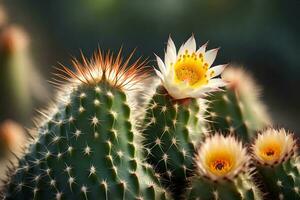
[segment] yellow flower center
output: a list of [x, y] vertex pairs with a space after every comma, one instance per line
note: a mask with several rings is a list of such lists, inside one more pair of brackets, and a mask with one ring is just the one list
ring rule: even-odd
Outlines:
[[225, 175], [229, 172], [230, 172], [233, 166], [234, 160], [233, 156], [228, 152], [224, 151], [226, 152], [218, 151], [220, 152], [213, 152], [209, 155], [208, 156], [206, 160], [206, 163], [209, 169], [209, 171], [216, 175], [221, 176]]
[[184, 55], [180, 55], [178, 60], [177, 61], [174, 66], [175, 74], [175, 81], [179, 83], [179, 82], [183, 82], [187, 83], [191, 86], [196, 87], [200, 85], [207, 84], [208, 80], [206, 76], [206, 73], [209, 67], [207, 63], [204, 63], [203, 56], [203, 54], [199, 54], [198, 57], [195, 53], [189, 54], [187, 50]]
[[281, 144], [277, 141], [272, 141], [266, 144], [263, 144], [259, 149], [259, 155], [261, 158], [262, 159], [268, 161], [272, 161], [279, 160], [279, 159], [281, 156], [282, 149]]

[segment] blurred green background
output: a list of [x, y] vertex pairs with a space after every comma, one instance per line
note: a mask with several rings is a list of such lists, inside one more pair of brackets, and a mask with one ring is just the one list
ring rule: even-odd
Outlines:
[[[5, 7], [10, 23], [18, 24], [28, 33], [31, 43], [30, 49], [32, 53], [34, 62], [38, 69], [47, 80], [51, 79], [54, 70], [52, 66], [58, 66], [58, 62], [69, 65], [71, 56], [78, 56], [81, 50], [89, 57], [99, 45], [103, 50], [111, 49], [116, 52], [122, 44], [126, 55], [137, 46], [137, 56], [143, 55], [150, 58], [150, 64], [155, 65], [153, 53], [163, 56], [165, 45], [170, 34], [178, 46], [194, 33], [198, 43], [201, 44], [209, 40], [209, 48], [222, 47], [215, 63], [230, 63], [242, 66], [252, 73], [257, 81], [263, 88], [262, 98], [266, 102], [276, 124], [283, 126], [300, 133], [300, 88], [300, 47], [300, 0], [250, 0], [246, 1], [238, 0], [53, 0], [49, 1], [25, 0], [5, 0], [1, 3]], [[44, 105], [46, 101], [44, 103], [34, 104], [35, 108]], [[48, 89], [53, 90], [52, 85], [47, 85]]]

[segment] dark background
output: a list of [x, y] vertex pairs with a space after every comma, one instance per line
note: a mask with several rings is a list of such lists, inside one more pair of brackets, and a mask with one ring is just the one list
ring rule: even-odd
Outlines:
[[[169, 33], [173, 38], [178, 48], [193, 32], [199, 45], [209, 40], [209, 48], [221, 47], [216, 63], [230, 63], [242, 66], [251, 72], [257, 81], [263, 88], [262, 98], [267, 105], [275, 123], [300, 133], [300, 89], [300, 66], [299, 62], [300, 48], [300, 0], [155, 0], [39, 0], [6, 0], [1, 3], [6, 7], [11, 22], [22, 26], [30, 36], [31, 48], [35, 63], [39, 70], [46, 79], [51, 80], [54, 65], [58, 67], [58, 61], [69, 66], [71, 56], [78, 56], [81, 50], [89, 57], [99, 45], [103, 50], [111, 49], [116, 52], [123, 44], [126, 55], [137, 46], [137, 56], [143, 55], [153, 61], [149, 64], [155, 65], [153, 51], [162, 57]], [[50, 84], [49, 89], [54, 89]]]

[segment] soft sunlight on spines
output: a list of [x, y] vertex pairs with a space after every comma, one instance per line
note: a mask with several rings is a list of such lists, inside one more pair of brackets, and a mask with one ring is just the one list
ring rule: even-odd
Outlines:
[[184, 195], [185, 199], [194, 199], [209, 200], [213, 199], [224, 200], [238, 200], [242, 199], [247, 200], [262, 200], [262, 193], [257, 189], [257, 184], [253, 182], [252, 177], [253, 170], [250, 167], [250, 156], [248, 156], [247, 150], [234, 136], [224, 136], [217, 133], [212, 136], [207, 137], [203, 143], [200, 146], [196, 156], [196, 166], [197, 164], [196, 174], [189, 179], [189, 185], [187, 190]]
[[283, 128], [279, 129], [269, 128], [259, 133], [252, 146], [252, 151], [253, 157], [256, 162], [256, 167], [264, 189], [266, 193], [266, 197], [269, 199], [300, 199], [300, 162], [299, 157], [297, 151], [297, 142], [292, 133], [287, 131]]
[[225, 134], [231, 134], [233, 133], [244, 142], [249, 142], [255, 135], [257, 130], [260, 130], [270, 125], [271, 121], [264, 105], [259, 98], [260, 94], [260, 90], [249, 73], [242, 69], [237, 67], [227, 67], [222, 74], [223, 80], [227, 82], [226, 88], [222, 91], [214, 92], [207, 97], [208, 107], [206, 115], [211, 129], [215, 131], [221, 131]]
[[132, 112], [137, 109], [134, 102], [129, 102], [130, 93], [137, 90], [142, 79], [138, 76], [144, 67], [134, 62], [131, 66], [128, 59], [122, 66], [116, 66], [122, 62], [120, 52], [115, 60], [109, 53], [106, 57], [98, 52], [90, 62], [83, 58], [83, 63], [75, 62], [77, 72], [72, 72], [65, 68], [65, 73], [60, 75], [62, 79], [67, 79], [66, 85], [60, 81], [59, 85], [63, 88], [55, 103], [46, 113], [40, 111], [43, 118], [37, 128], [37, 138], [31, 146], [28, 152], [20, 161], [19, 167], [11, 174], [12, 179], [7, 182], [7, 186], [2, 195], [7, 199], [76, 199], [81, 198], [86, 200], [91, 199], [168, 199], [168, 193], [161, 187], [152, 167], [144, 162], [141, 153], [140, 139], [136, 137], [141, 134], [135, 128], [135, 119]]

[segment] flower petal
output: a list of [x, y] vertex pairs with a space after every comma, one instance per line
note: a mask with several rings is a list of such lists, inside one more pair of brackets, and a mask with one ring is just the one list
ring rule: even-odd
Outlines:
[[163, 81], [164, 81], [164, 78], [162, 74], [159, 70], [154, 69], [157, 76]]
[[205, 57], [204, 58], [205, 62], [207, 62], [209, 66], [211, 66], [215, 59], [218, 52], [219, 48], [215, 48], [215, 49], [210, 50], [205, 53]]
[[197, 51], [198, 52], [196, 52], [198, 56], [200, 53], [204, 54], [206, 50], [206, 48], [208, 44], [208, 42], [207, 42], [201, 46]]
[[170, 51], [174, 52], [176, 57], [176, 47], [171, 37], [169, 37], [167, 47], [167, 52]]
[[206, 77], [213, 78], [221, 74], [227, 65], [228, 64], [224, 64], [222, 65], [218, 65], [213, 67], [208, 70], [206, 74], [208, 76]]
[[172, 37], [169, 37], [167, 47], [165, 54], [165, 64], [166, 66], [170, 66], [172, 64], [170, 63], [175, 63], [176, 61], [176, 56], [177, 58], [176, 52], [176, 48], [174, 43], [172, 39], [170, 38]]
[[162, 74], [166, 74], [166, 70], [167, 72], [166, 67], [165, 65], [161, 59], [161, 58], [156, 55], [155, 54], [157, 61], [157, 62], [159, 69]]
[[193, 34], [187, 41], [185, 44], [185, 49], [187, 49], [189, 53], [192, 53], [196, 51], [196, 42]]
[[194, 98], [200, 98], [206, 96], [206, 94], [212, 91], [212, 88], [208, 87], [202, 87], [198, 89], [197, 89], [190, 94], [191, 97]]
[[189, 53], [192, 53], [196, 51], [196, 42], [194, 37], [193, 35], [182, 45], [181, 46], [178, 52], [178, 55], [183, 55], [187, 49]]
[[209, 82], [207, 86], [207, 87], [216, 88], [222, 87], [226, 86], [226, 82], [220, 78], [217, 78], [209, 80]]

